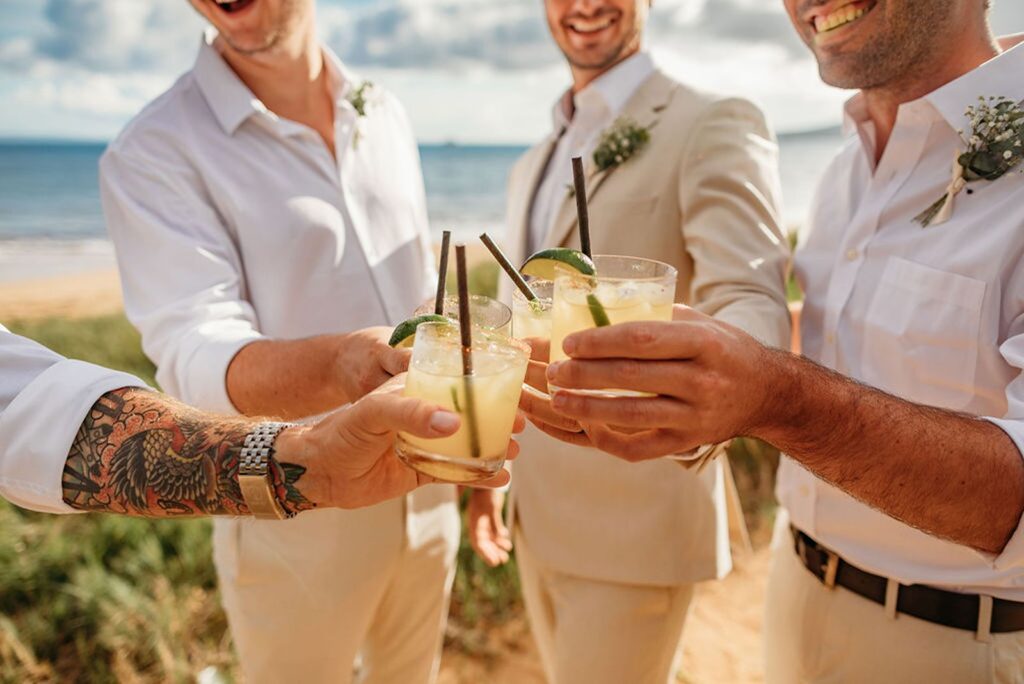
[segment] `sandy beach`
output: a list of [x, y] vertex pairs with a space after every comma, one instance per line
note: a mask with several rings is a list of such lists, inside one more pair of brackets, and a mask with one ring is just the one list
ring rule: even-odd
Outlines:
[[[122, 310], [123, 302], [113, 249], [109, 242], [102, 240], [84, 241], [0, 241], [0, 322], [22, 319], [36, 319], [52, 317], [80, 318], [113, 314]], [[491, 258], [484, 247], [476, 242], [467, 245], [467, 264], [470, 269]]]

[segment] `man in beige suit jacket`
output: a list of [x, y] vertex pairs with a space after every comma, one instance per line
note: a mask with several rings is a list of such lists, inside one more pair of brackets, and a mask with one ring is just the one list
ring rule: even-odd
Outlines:
[[[568, 191], [571, 155], [585, 158], [593, 252], [652, 258], [672, 264], [679, 272], [676, 300], [739, 327], [768, 344], [785, 348], [790, 339], [784, 289], [788, 250], [778, 225], [779, 188], [776, 144], [761, 112], [746, 100], [724, 98], [677, 83], [656, 69], [639, 44], [649, 5], [646, 0], [546, 0], [549, 27], [571, 66], [574, 85], [555, 107], [555, 132], [523, 155], [512, 170], [508, 190], [508, 253], [517, 264], [536, 249], [558, 246], [579, 248], [574, 201]], [[567, 445], [531, 427], [520, 441], [525, 457], [515, 466], [510, 504], [517, 555], [527, 609], [548, 678], [552, 683], [597, 682], [664, 683], [670, 677], [694, 582], [721, 577], [731, 569], [725, 506], [726, 482], [722, 459], [698, 473], [669, 458], [632, 465], [585, 447]], [[470, 533], [475, 547], [491, 564], [506, 561], [512, 540], [500, 520], [501, 493], [488, 493], [471, 498]], [[651, 141], [638, 152], [610, 170], [597, 170], [592, 153], [601, 133], [622, 116], [649, 130]], [[565, 429], [579, 429], [554, 419], [541, 429], [566, 438]]]

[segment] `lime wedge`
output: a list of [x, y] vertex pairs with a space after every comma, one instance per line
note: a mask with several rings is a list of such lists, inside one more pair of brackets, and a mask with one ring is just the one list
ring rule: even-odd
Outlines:
[[568, 269], [575, 271], [582, 275], [589, 276], [595, 275], [596, 269], [593, 261], [582, 252], [566, 248], [555, 248], [540, 251], [529, 257], [519, 270], [522, 275], [554, 281], [557, 270]]
[[588, 294], [586, 298], [589, 310], [596, 327], [604, 327], [610, 325], [610, 320], [603, 306], [594, 294]]
[[396, 326], [389, 340], [389, 345], [393, 347], [402, 349], [412, 347], [415, 339], [416, 328], [421, 324], [428, 322], [441, 322], [450, 323], [451, 321], [445, 317], [434, 314], [424, 314], [405, 320]]

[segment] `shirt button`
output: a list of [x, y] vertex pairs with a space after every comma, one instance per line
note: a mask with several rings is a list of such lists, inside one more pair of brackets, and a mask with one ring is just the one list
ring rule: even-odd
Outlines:
[[835, 343], [836, 339], [834, 334], [832, 333], [827, 333], [825, 337], [825, 340], [827, 344], [831, 345]]
[[849, 249], [845, 254], [847, 261], [852, 261], [856, 260], [859, 256], [859, 251], [855, 249]]
[[805, 484], [799, 487], [799, 494], [803, 497], [808, 497], [810, 494], [810, 488]]

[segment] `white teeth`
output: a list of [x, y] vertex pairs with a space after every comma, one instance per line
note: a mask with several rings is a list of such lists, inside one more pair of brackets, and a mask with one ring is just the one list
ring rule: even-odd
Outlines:
[[613, 23], [611, 17], [603, 20], [590, 21], [582, 20], [576, 20], [569, 22], [569, 26], [575, 31], [582, 33], [588, 33], [600, 31], [608, 27]]
[[815, 17], [814, 26], [817, 33], [822, 33], [830, 31], [852, 22], [862, 17], [869, 11], [869, 7], [855, 8], [851, 5], [846, 5], [834, 11], [828, 15]]

